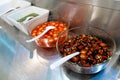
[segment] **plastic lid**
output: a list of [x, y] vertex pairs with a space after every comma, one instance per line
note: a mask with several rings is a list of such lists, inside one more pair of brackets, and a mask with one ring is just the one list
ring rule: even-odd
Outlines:
[[23, 8], [21, 7], [25, 7], [31, 5], [31, 3], [27, 1], [21, 0], [0, 0], [1, 1], [0, 6], [0, 16], [13, 9], [16, 9], [18, 7]]
[[0, 16], [3, 14], [11, 8], [12, 8], [12, 3], [11, 5], [12, 1], [13, 0], [0, 0]]
[[0, 0], [0, 6], [10, 2], [13, 0]]

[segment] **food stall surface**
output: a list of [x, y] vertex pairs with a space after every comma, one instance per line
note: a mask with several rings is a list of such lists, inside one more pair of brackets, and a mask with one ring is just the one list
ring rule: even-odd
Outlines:
[[[119, 35], [116, 35], [115, 37], [117, 44], [117, 50], [108, 66], [108, 67], [96, 74], [79, 74], [72, 71], [68, 69], [64, 66], [57, 67], [56, 69], [52, 70], [49, 68], [50, 64], [59, 59], [61, 59], [60, 58], [55, 48], [49, 49], [44, 49], [37, 46], [34, 42], [32, 43], [26, 43], [25, 40], [30, 39], [30, 36], [27, 35], [22, 32], [13, 26], [8, 25], [7, 23], [0, 19], [0, 26], [1, 24], [2, 28], [0, 28], [0, 80], [120, 80], [120, 49], [119, 44], [120, 40]], [[119, 34], [120, 29], [119, 31], [117, 24], [118, 26], [120, 23], [118, 22], [119, 20], [119, 11], [114, 12], [112, 10], [95, 7], [93, 9], [92, 7], [94, 13], [93, 14], [91, 18], [92, 18], [90, 22], [92, 22], [93, 19], [93, 24], [91, 25], [98, 25], [98, 23], [100, 23], [104, 25], [108, 24], [108, 26], [113, 24], [112, 22], [114, 21], [114, 27], [112, 30], [116, 29], [115, 33], [113, 30], [114, 35], [115, 34]], [[38, 6], [41, 4], [39, 3], [34, 3], [34, 1], [32, 2]], [[109, 21], [109, 17], [110, 17], [112, 13], [111, 21]], [[106, 17], [103, 17], [103, 14], [106, 14]], [[40, 0], [35, 0], [35, 1], [39, 1]], [[106, 29], [106, 27], [103, 28]], [[51, 3], [50, 5], [52, 6]], [[101, 16], [99, 17], [96, 16]], [[94, 20], [96, 21], [95, 23]], [[45, 4], [47, 4], [46, 2]], [[111, 13], [109, 12], [113, 12]], [[94, 19], [96, 18], [96, 20]], [[105, 23], [104, 21], [105, 19]], [[117, 26], [117, 30], [116, 28]], [[44, 4], [44, 1], [43, 2]], [[47, 7], [48, 9], [48, 6]]]
[[[114, 56], [108, 67], [100, 72], [99, 73], [90, 75], [80, 74], [75, 73], [67, 69], [63, 66], [61, 66], [53, 70], [50, 69], [49, 66], [52, 62], [60, 58], [59, 57], [57, 54], [55, 49], [46, 50], [41, 48], [38, 54], [36, 48], [33, 52], [33, 56], [30, 52], [31, 51], [27, 49], [17, 41], [13, 39], [16, 38], [14, 37], [21, 33], [22, 32], [13, 34], [16, 30], [17, 29], [13, 27], [9, 27], [14, 30], [11, 32], [9, 32], [9, 35], [3, 30], [8, 27], [3, 26], [4, 28], [1, 28], [0, 31], [0, 80], [49, 80], [47, 79], [52, 80], [118, 80], [117, 78], [119, 77], [120, 71], [120, 60], [118, 55], [117, 54], [115, 55]], [[13, 35], [12, 39], [11, 37], [10, 34], [11, 35]], [[24, 34], [23, 37], [25, 37]], [[23, 43], [24, 45], [24, 42]], [[51, 54], [48, 54], [49, 53]], [[38, 55], [39, 54], [41, 55]]]

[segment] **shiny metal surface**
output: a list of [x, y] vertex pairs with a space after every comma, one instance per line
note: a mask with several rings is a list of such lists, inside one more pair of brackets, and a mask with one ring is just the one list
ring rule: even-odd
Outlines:
[[[0, 25], [3, 26], [3, 30], [0, 30], [0, 80], [119, 80], [116, 78], [120, 77], [118, 76], [120, 73], [120, 55], [119, 57], [120, 51], [120, 34], [119, 36], [120, 29], [119, 24], [120, 26], [120, 11], [118, 11], [120, 8], [119, 6], [120, 2], [118, 1], [113, 2], [113, 0], [77, 0], [81, 3], [89, 4], [91, 8], [88, 11], [91, 13], [89, 14], [85, 14], [89, 17], [85, 19], [84, 18], [85, 25], [97, 26], [98, 27], [102, 25], [102, 27], [101, 28], [107, 31], [112, 35], [115, 40], [117, 45], [117, 49], [116, 53], [113, 58], [108, 67], [104, 70], [99, 73], [92, 75], [87, 75], [79, 74], [75, 73], [68, 69], [67, 69], [63, 66], [59, 67], [54, 70], [53, 71], [49, 69], [49, 65], [54, 61], [58, 59], [59, 57], [57, 53], [55, 48], [51, 49], [45, 49], [38, 47], [37, 47], [35, 43], [28, 44], [24, 41], [26, 40], [30, 38], [30, 37], [26, 35], [14, 27], [11, 26], [4, 22], [5, 21], [0, 20]], [[76, 1], [74, 0], [29, 0], [35, 5], [40, 7], [47, 8], [51, 10], [56, 6], [61, 3], [67, 1]]]
[[15, 52], [15, 48], [14, 50], [15, 46], [16, 46], [14, 41], [12, 41], [12, 39], [6, 35], [7, 34], [0, 29], [0, 80], [7, 80], [7, 77], [5, 76], [8, 76], [8, 72], [10, 71], [10, 67], [9, 67], [11, 64], [11, 60], [12, 62]]
[[45, 8], [50, 9], [54, 8], [60, 4], [60, 3], [65, 2], [75, 2], [84, 4], [88, 4], [100, 7], [108, 8], [113, 9], [120, 10], [120, 6], [119, 3], [120, 5], [120, 0], [27, 0], [33, 3], [34, 5]]
[[[33, 51], [34, 55], [31, 59], [30, 52], [29, 50], [28, 50], [20, 44], [14, 40], [1, 29], [0, 32], [0, 80], [48, 80], [49, 77], [49, 80], [52, 80], [56, 77], [52, 77], [55, 72], [50, 70], [48, 64], [49, 66], [49, 60], [45, 59], [46, 58], [41, 57], [37, 54], [36, 50]], [[58, 68], [57, 72], [58, 76], [60, 72]]]
[[[3, 39], [1, 40], [0, 41], [0, 80], [49, 80], [81, 80], [85, 79], [86, 80], [105, 80], [116, 80], [117, 76], [118, 72], [119, 74], [120, 67], [119, 67], [120, 65], [118, 57], [118, 55], [115, 55], [112, 62], [111, 62], [109, 67], [108, 67], [104, 70], [101, 72], [97, 74], [91, 75], [87, 75], [79, 74], [75, 73], [68, 69], [65, 69], [65, 67], [62, 67], [62, 66], [52, 71], [49, 68], [49, 64], [54, 61], [58, 58], [59, 58], [56, 54], [54, 49], [50, 50], [42, 50], [42, 53], [39, 51], [37, 52], [42, 56], [38, 56], [38, 54], [37, 54], [35, 49], [34, 51], [34, 57], [32, 58], [30, 58], [30, 52], [24, 47], [20, 44], [16, 42], [16, 41], [12, 39], [2, 31], [0, 31], [0, 39]], [[3, 33], [4, 35], [5, 38], [3, 38]], [[45, 54], [47, 53], [49, 53], [50, 54]], [[40, 54], [44, 54], [45, 55], [42, 55]], [[7, 43], [4, 43], [5, 41]], [[4, 42], [2, 42], [3, 40]]]

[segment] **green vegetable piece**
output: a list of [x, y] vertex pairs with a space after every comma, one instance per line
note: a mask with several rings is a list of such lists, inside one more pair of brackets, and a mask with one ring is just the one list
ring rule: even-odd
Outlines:
[[27, 18], [31, 16], [34, 17], [38, 16], [38, 14], [34, 13], [32, 13], [16, 21], [18, 22], [22, 22], [26, 20]]

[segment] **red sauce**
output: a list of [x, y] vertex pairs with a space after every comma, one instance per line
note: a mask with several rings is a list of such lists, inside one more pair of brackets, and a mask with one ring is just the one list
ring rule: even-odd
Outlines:
[[[32, 30], [31, 35], [33, 37], [37, 36], [43, 32], [46, 28], [48, 26], [55, 26], [55, 29], [50, 30], [44, 35], [42, 37], [35, 41], [36, 42], [38, 46], [45, 47], [55, 47], [56, 46], [56, 42], [58, 39], [58, 34], [66, 30], [67, 30], [68, 26], [64, 23], [57, 21], [49, 21], [51, 22], [46, 22], [42, 24], [37, 26], [37, 27]], [[63, 38], [60, 39], [62, 40], [66, 37], [66, 33], [63, 37]]]

